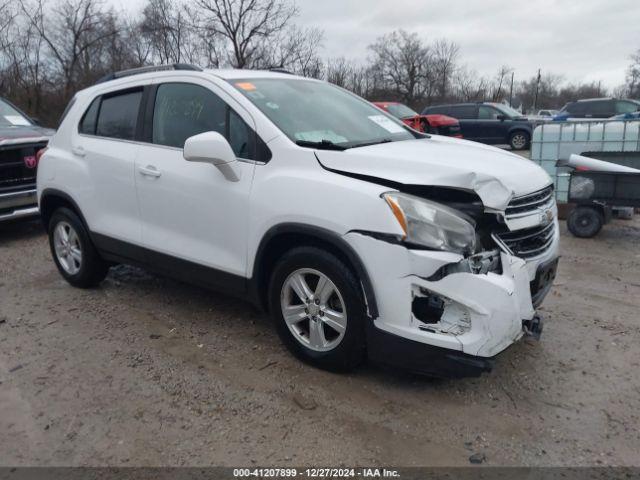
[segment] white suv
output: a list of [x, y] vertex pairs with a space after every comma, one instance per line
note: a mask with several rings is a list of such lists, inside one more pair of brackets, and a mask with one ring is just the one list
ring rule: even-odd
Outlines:
[[534, 163], [502, 150], [462, 140], [418, 133], [359, 97], [325, 82], [274, 72], [238, 70], [202, 70], [187, 65], [120, 72], [77, 94], [42, 159], [37, 177], [39, 205], [49, 236], [54, 261], [63, 277], [75, 287], [97, 286], [113, 263], [135, 264], [156, 272], [244, 297], [270, 312], [283, 342], [299, 358], [326, 369], [346, 370], [368, 359], [433, 375], [452, 376], [477, 375], [491, 368], [493, 357], [527, 333], [538, 335], [542, 324], [535, 310], [551, 286], [557, 263], [558, 239], [557, 211], [550, 177]]

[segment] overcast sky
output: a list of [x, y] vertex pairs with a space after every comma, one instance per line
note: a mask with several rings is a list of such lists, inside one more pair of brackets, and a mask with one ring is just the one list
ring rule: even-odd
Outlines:
[[[456, 42], [461, 47], [460, 60], [484, 75], [494, 74], [503, 63], [515, 68], [516, 79], [522, 80], [535, 74], [539, 67], [544, 72], [563, 74], [567, 81], [602, 81], [604, 86], [613, 87], [623, 84], [630, 53], [640, 48], [640, 0], [296, 0], [300, 13], [297, 24], [320, 27], [325, 33], [323, 53], [324, 57], [343, 56], [357, 60], [367, 58], [367, 46], [379, 35], [400, 28], [417, 33], [427, 41], [442, 38]], [[126, 0], [128, 9], [142, 5], [144, 0]], [[125, 0], [111, 0], [114, 4], [122, 6]]]

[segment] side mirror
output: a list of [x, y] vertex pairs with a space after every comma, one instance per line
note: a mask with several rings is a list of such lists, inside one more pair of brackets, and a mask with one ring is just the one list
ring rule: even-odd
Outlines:
[[507, 118], [507, 116], [503, 114], [498, 114], [496, 118], [500, 121], [505, 121]]
[[221, 166], [230, 164], [236, 161], [236, 156], [227, 140], [219, 132], [206, 132], [187, 138], [184, 145], [183, 156], [187, 161], [205, 163], [209, 163], [216, 166]]

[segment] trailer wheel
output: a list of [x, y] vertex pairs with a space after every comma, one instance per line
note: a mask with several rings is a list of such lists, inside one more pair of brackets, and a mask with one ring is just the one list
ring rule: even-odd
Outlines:
[[595, 208], [587, 206], [578, 206], [570, 214], [567, 221], [567, 226], [569, 230], [574, 236], [582, 238], [592, 238], [600, 231], [604, 223], [604, 219], [602, 213]]

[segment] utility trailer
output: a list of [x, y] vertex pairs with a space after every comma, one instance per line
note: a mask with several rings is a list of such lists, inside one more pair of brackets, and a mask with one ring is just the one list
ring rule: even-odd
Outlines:
[[567, 225], [570, 232], [577, 237], [588, 238], [595, 236], [612, 217], [612, 206], [640, 208], [640, 170], [573, 154], [569, 161], [560, 166], [574, 167], [570, 177], [568, 201], [577, 205], [568, 216]]

